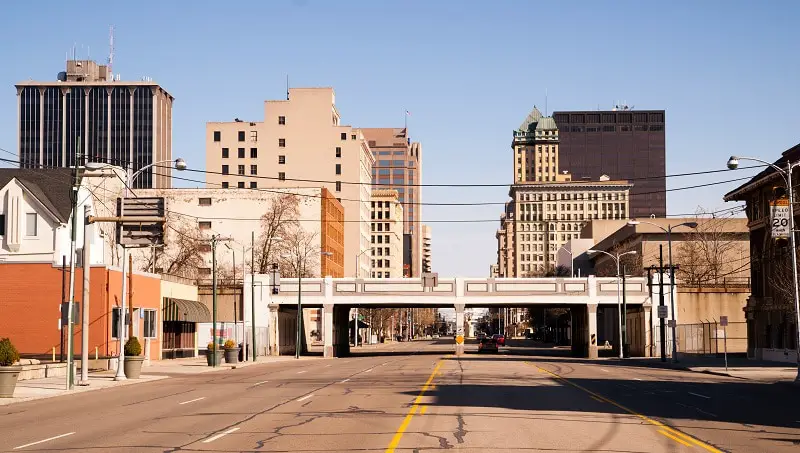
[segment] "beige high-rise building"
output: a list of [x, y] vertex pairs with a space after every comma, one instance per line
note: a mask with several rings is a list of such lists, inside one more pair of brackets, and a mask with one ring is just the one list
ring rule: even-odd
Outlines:
[[428, 225], [422, 225], [422, 235], [423, 239], [422, 250], [422, 272], [432, 272], [432, 246], [431, 242], [432, 240], [432, 236], [431, 227]]
[[573, 181], [568, 173], [558, 171], [558, 131], [552, 117], [543, 117], [535, 107], [518, 131], [514, 132], [515, 176], [516, 183], [511, 186], [509, 194], [511, 201], [507, 203], [496, 236], [498, 244], [497, 264], [499, 277], [519, 277], [540, 275], [556, 269], [558, 250], [570, 240], [579, 238], [582, 227], [591, 219], [627, 219], [629, 215], [629, 193], [633, 185], [626, 181], [612, 181], [605, 175], [598, 181]]
[[398, 192], [392, 189], [373, 189], [371, 204], [371, 249], [370, 254], [371, 264], [370, 278], [403, 278], [403, 208], [399, 201]]
[[206, 128], [206, 185], [210, 188], [238, 188], [245, 189], [286, 188], [319, 184], [331, 191], [344, 207], [345, 219], [345, 276], [366, 275], [370, 272], [370, 260], [364, 250], [370, 250], [370, 197], [374, 157], [360, 130], [342, 123], [340, 115], [335, 105], [335, 94], [333, 88], [290, 88], [287, 100], [265, 101], [263, 121], [256, 122], [237, 120], [230, 122], [208, 122]]
[[363, 128], [363, 133], [376, 160], [372, 171], [373, 187], [377, 189], [393, 189], [397, 192], [404, 211], [404, 233], [403, 276], [418, 277], [422, 270], [422, 212], [421, 208], [422, 192], [420, 187], [422, 172], [421, 143], [410, 141], [407, 128]]

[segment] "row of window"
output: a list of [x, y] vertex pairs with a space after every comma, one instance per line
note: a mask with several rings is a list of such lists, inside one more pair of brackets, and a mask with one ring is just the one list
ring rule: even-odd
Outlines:
[[390, 260], [386, 259], [379, 259], [375, 260], [371, 260], [372, 268], [376, 268], [391, 267], [390, 264]]
[[[258, 149], [253, 147], [254, 148], [250, 148], [250, 158], [258, 158]], [[228, 159], [230, 154], [229, 148], [222, 148], [221, 154], [223, 158]], [[238, 158], [245, 158], [245, 154], [246, 148], [238, 148]]]
[[[613, 219], [618, 220], [627, 218], [626, 217], [625, 213], [620, 211], [607, 211], [603, 210], [602, 215], [598, 213], [591, 213], [561, 214], [559, 219], [568, 221], [575, 220], [582, 220], [601, 219], [608, 220]], [[519, 219], [521, 221], [538, 221], [559, 220], [558, 214], [553, 214], [531, 213], [528, 212], [520, 214]]]
[[372, 222], [371, 225], [371, 231], [373, 232], [377, 231], [378, 232], [391, 232], [390, 223], [382, 223], [384, 222], [378, 223]]
[[390, 256], [390, 248], [388, 247], [373, 247], [371, 250], [371, 255], [374, 256]]
[[[238, 175], [245, 175], [245, 165], [238, 165], [237, 172]], [[224, 175], [229, 175], [229, 166], [227, 165], [222, 165], [222, 169], [221, 173]], [[250, 165], [250, 175], [257, 175], [257, 165]]]
[[584, 200], [592, 200], [596, 201], [601, 200], [605, 201], [620, 200], [627, 200], [627, 193], [621, 192], [614, 193], [559, 193], [539, 193], [535, 194], [527, 193], [522, 193], [518, 194], [518, 201], [542, 201], [575, 200], [579, 201]]
[[374, 278], [391, 278], [390, 272], [386, 271], [382, 272], [378, 271], [379, 272], [371, 272], [371, 277]]
[[[143, 311], [142, 317], [143, 321], [143, 338], [157, 338], [157, 309], [138, 309]], [[119, 326], [121, 309], [118, 307], [112, 307], [112, 338], [116, 339], [119, 338]], [[126, 327], [131, 324], [130, 314], [126, 314]]]
[[375, 211], [373, 210], [371, 214], [371, 217], [374, 221], [376, 218], [380, 220], [383, 219], [390, 219], [391, 217], [390, 212], [392, 211], [388, 210], [384, 211], [383, 210], [379, 211]]
[[[38, 215], [35, 213], [25, 213], [25, 237], [34, 237], [38, 236]], [[0, 237], [4, 236], [5, 232], [6, 218], [4, 214], [0, 214]]]
[[[257, 182], [253, 181], [250, 181], [248, 187], [251, 189], [258, 189]], [[225, 181], [224, 181], [222, 182], [221, 183], [221, 188], [226, 189], [231, 188], [229, 182]], [[240, 181], [238, 182], [237, 183], [237, 188], [241, 189], [246, 188], [246, 185], [244, 181]]]
[[376, 243], [381, 244], [389, 244], [390, 242], [390, 235], [372, 235], [371, 238], [371, 243], [374, 244]]

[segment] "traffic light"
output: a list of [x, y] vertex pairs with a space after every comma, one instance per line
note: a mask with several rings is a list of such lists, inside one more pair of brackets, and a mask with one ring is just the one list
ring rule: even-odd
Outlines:
[[773, 186], [772, 190], [773, 196], [776, 200], [777, 199], [783, 198], [787, 196], [787, 192], [785, 187], [783, 186]]

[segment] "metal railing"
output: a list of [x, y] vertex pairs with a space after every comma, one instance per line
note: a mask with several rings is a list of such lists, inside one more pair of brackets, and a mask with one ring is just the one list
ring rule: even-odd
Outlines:
[[726, 337], [727, 337], [727, 353], [747, 353], [747, 322], [731, 322], [724, 328], [717, 321], [705, 323], [678, 325], [676, 329], [679, 353], [712, 356], [724, 354]]
[[751, 279], [748, 277], [724, 277], [710, 281], [694, 282], [677, 279], [679, 289], [685, 289], [716, 288], [726, 290], [749, 289], [751, 286]]

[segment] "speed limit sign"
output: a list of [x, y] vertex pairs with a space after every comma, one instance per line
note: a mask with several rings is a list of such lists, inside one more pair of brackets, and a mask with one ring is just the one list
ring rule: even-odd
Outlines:
[[787, 199], [780, 199], [773, 202], [771, 206], [771, 232], [772, 238], [788, 238], [790, 234], [790, 210]]

